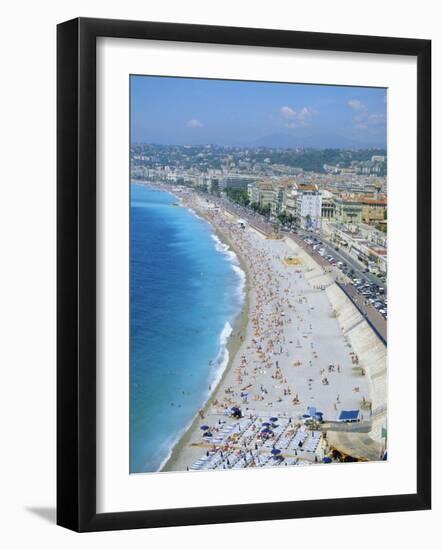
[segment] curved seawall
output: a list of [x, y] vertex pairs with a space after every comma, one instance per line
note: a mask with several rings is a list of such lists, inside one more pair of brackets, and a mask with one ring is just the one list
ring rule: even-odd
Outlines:
[[380, 447], [382, 440], [382, 428], [387, 426], [387, 393], [388, 377], [387, 360], [387, 348], [375, 333], [364, 317], [350, 299], [334, 281], [335, 277], [332, 272], [326, 273], [310, 255], [299, 247], [291, 238], [285, 238], [292, 250], [307, 267], [308, 271], [305, 275], [311, 286], [323, 286], [342, 330], [360, 360], [358, 366], [365, 370], [365, 375], [369, 381], [371, 406], [372, 413], [371, 418], [372, 424], [370, 432], [364, 435], [355, 433], [351, 434], [354, 446], [358, 444], [357, 439], [366, 439], [368, 435]]
[[381, 441], [381, 428], [386, 425], [387, 407], [387, 349], [351, 301], [337, 285], [333, 284], [325, 290], [336, 313], [337, 319], [343, 331], [359, 358], [359, 365], [363, 368], [370, 383], [370, 396], [372, 404], [372, 428], [370, 435], [377, 441]]

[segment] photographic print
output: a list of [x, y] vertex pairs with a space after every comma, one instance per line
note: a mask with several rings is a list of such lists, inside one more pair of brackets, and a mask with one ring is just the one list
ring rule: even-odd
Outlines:
[[262, 82], [130, 75], [130, 253], [130, 474], [314, 466], [330, 467], [337, 463], [387, 460], [387, 295], [387, 88], [339, 86], [328, 84]]

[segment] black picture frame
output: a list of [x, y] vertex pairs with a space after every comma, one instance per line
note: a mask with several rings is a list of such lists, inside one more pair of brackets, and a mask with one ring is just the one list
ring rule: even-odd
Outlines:
[[[79, 18], [57, 25], [57, 58], [57, 179], [58, 183], [57, 214], [58, 237], [57, 244], [57, 492], [57, 524], [79, 532], [280, 519], [419, 510], [429, 509], [431, 505], [431, 340], [431, 273], [431, 40], [365, 36], [148, 22]], [[96, 504], [96, 261], [96, 41], [97, 37], [106, 37], [305, 49], [344, 52], [391, 54], [416, 57], [417, 61], [417, 282], [417, 489], [416, 493], [368, 497], [251, 504], [110, 513], [96, 513]]]

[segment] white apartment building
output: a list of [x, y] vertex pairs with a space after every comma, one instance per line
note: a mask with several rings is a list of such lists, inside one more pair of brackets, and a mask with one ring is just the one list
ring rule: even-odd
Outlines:
[[305, 229], [320, 229], [321, 225], [322, 205], [322, 197], [318, 187], [316, 184], [300, 184], [297, 186], [296, 207], [296, 216], [298, 219], [301, 226]]

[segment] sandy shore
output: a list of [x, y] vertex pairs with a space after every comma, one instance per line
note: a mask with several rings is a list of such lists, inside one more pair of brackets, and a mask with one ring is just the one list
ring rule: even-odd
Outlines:
[[[185, 204], [210, 221], [219, 237], [235, 251], [247, 276], [247, 299], [229, 342], [229, 363], [221, 379], [201, 412], [174, 448], [162, 471], [196, 469], [200, 458], [225, 449], [238, 454], [244, 463], [243, 467], [261, 465], [263, 454], [259, 447], [265, 443], [268, 457], [271, 448], [258, 433], [262, 422], [273, 417], [279, 418], [279, 426], [272, 424], [276, 430], [286, 430], [277, 436], [271, 432], [274, 443], [289, 434], [293, 440], [297, 430], [303, 430], [303, 416], [311, 406], [322, 412], [325, 419], [335, 420], [342, 409], [361, 409], [362, 400], [370, 398], [367, 379], [354, 376], [355, 356], [339, 325], [326, 293], [310, 284], [306, 276], [311, 270], [302, 253], [297, 254], [297, 245], [291, 241], [269, 239], [251, 228], [241, 229], [236, 219], [225, 212], [209, 207], [207, 201], [191, 193], [183, 199]], [[315, 451], [302, 457], [314, 461], [323, 456], [327, 444], [321, 440], [322, 446], [315, 442]], [[242, 414], [242, 420], [232, 419], [232, 407], [238, 407]], [[236, 440], [229, 436], [226, 446], [225, 435], [229, 429], [238, 431]], [[206, 438], [200, 425], [207, 425], [212, 436]], [[297, 450], [291, 455], [288, 443], [285, 456], [298, 456]], [[240, 442], [241, 450], [234, 446]]]

